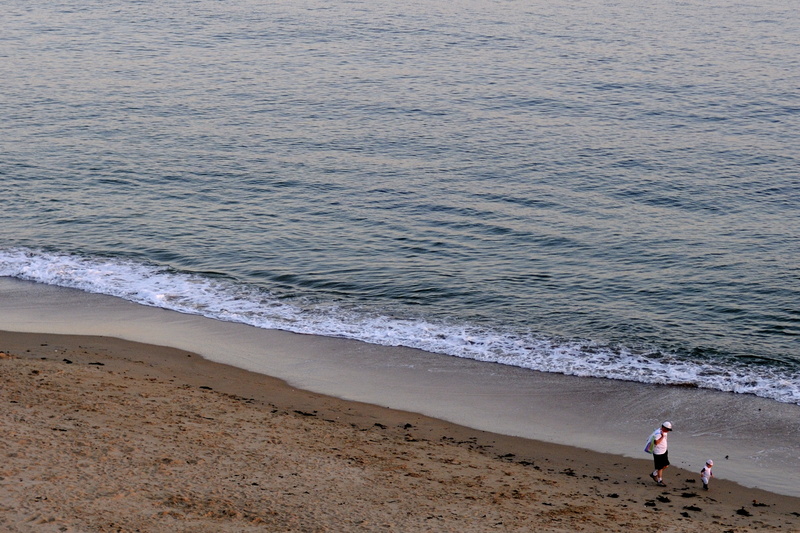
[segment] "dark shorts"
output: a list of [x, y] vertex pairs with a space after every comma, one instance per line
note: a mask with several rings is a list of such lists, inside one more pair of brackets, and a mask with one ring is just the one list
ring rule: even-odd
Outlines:
[[656, 470], [660, 470], [660, 469], [664, 468], [670, 464], [668, 457], [668, 451], [663, 454], [659, 455], [653, 455], [654, 459], [654, 465]]

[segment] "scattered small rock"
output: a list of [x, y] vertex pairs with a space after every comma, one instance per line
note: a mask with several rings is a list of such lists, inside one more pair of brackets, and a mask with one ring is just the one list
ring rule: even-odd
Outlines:
[[736, 511], [736, 514], [739, 515], [749, 517], [753, 515], [747, 510], [743, 507]]

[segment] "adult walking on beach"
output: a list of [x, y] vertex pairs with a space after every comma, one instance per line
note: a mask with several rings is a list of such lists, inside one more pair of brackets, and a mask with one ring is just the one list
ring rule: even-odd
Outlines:
[[653, 453], [655, 470], [649, 476], [660, 486], [666, 486], [663, 482], [662, 478], [664, 470], [670, 465], [668, 454], [668, 433], [672, 431], [672, 423], [669, 421], [665, 421], [660, 428], [656, 429], [651, 437], [654, 443]]

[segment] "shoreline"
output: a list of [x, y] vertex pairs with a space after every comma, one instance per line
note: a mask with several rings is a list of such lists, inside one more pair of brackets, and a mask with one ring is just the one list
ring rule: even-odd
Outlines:
[[350, 340], [269, 330], [135, 304], [121, 298], [0, 277], [0, 324], [7, 331], [92, 335], [118, 338], [197, 353], [207, 360], [277, 378], [296, 388], [343, 399], [412, 412], [493, 433], [515, 436], [639, 459], [649, 457], [642, 452], [642, 440], [666, 418], [677, 424], [671, 457], [674, 465], [698, 471], [708, 457], [718, 461], [729, 455], [717, 475], [751, 488], [800, 497], [794, 473], [800, 470], [800, 407], [744, 394], [537, 372], [516, 367], [457, 358], [400, 347], [377, 346]]
[[[7, 396], [48, 392], [40, 387], [25, 387], [21, 380], [61, 379], [62, 403], [75, 412], [72, 403], [100, 387], [124, 387], [135, 394], [127, 401], [146, 401], [149, 397], [192, 396], [194, 417], [219, 418], [222, 412], [240, 413], [240, 418], [279, 416], [297, 426], [306, 443], [333, 443], [334, 438], [361, 439], [352, 449], [364, 454], [357, 462], [346, 445], [303, 452], [305, 463], [331, 462], [332, 471], [309, 483], [307, 489], [323, 485], [357, 469], [359, 479], [376, 475], [389, 476], [375, 483], [367, 493], [337, 502], [337, 507], [357, 508], [356, 516], [386, 516], [397, 530], [486, 530], [493, 524], [470, 514], [474, 510], [492, 511], [483, 517], [503, 522], [508, 529], [531, 527], [552, 531], [582, 528], [588, 531], [637, 529], [656, 531], [666, 519], [678, 531], [699, 531], [710, 527], [776, 529], [800, 531], [800, 498], [749, 488], [724, 479], [713, 479], [711, 492], [703, 493], [695, 473], [672, 467], [667, 472], [668, 488], [655, 487], [647, 476], [652, 461], [595, 452], [579, 448], [482, 431], [410, 412], [336, 398], [295, 388], [278, 379], [211, 361], [183, 350], [104, 337], [34, 333], [0, 332], [4, 388], [6, 449], [12, 449], [0, 483], [7, 495], [0, 505], [19, 520], [4, 524], [12, 531], [30, 531], [28, 510], [46, 506], [43, 499], [33, 505], [21, 487], [59, 485], [37, 475], [20, 435], [38, 431], [51, 438], [68, 438], [76, 427], [38, 429], [23, 403]], [[202, 527], [230, 527], [242, 532], [243, 523], [262, 531], [269, 519], [289, 530], [336, 530], [332, 516], [298, 516], [307, 499], [327, 507], [332, 485], [322, 494], [309, 490], [286, 497], [277, 513], [213, 517]], [[166, 499], [150, 513], [172, 512], [175, 522], [164, 532], [200, 519], [195, 503], [176, 511], [175, 500]], [[75, 510], [62, 516], [51, 510], [53, 526], [103, 531], [101, 527]], [[369, 456], [395, 462], [410, 451], [395, 448], [411, 446], [423, 448], [413, 468], [408, 464], [373, 469]], [[108, 448], [110, 438], [87, 423], [80, 438], [89, 450]], [[56, 450], [46, 454], [38, 452], [39, 467], [51, 472], [75, 459]], [[119, 505], [131, 505], [148, 492], [155, 498], [165, 489], [152, 479], [138, 496], [119, 490]], [[268, 433], [251, 421], [239, 428], [266, 443], [282, 430], [273, 425]], [[40, 403], [40, 417], [55, 416], [51, 426], [64, 425], [66, 413]], [[200, 475], [185, 462], [182, 473], [172, 469], [170, 483], [182, 475], [188, 487]], [[223, 444], [227, 448], [254, 446], [232, 432]], [[171, 443], [151, 436], [151, 444], [168, 455]], [[346, 529], [371, 530], [382, 529], [377, 523], [362, 522]], [[449, 478], [447, 494], [432, 495], [425, 491], [442, 488], [442, 475]], [[106, 483], [104, 474], [86, 478], [89, 487]], [[269, 466], [284, 477], [291, 468], [285, 462]], [[147, 517], [137, 515], [148, 530], [160, 530]], [[477, 477], [452, 476], [453, 471], [466, 469]], [[125, 460], [107, 455], [98, 459], [112, 463]], [[301, 521], [294, 526], [282, 521], [291, 515]], [[153, 423], [163, 420], [157, 409], [149, 418]], [[499, 475], [490, 491], [485, 485], [493, 475]], [[239, 492], [233, 485], [216, 496]], [[433, 513], [438, 527], [421, 515]], [[260, 458], [248, 468], [258, 470], [263, 462]], [[93, 417], [83, 411], [68, 418]], [[396, 511], [386, 510], [390, 499]], [[26, 373], [13, 375], [23, 365]], [[100, 409], [96, 416], [111, 416]], [[310, 471], [300, 477], [313, 478]], [[159, 388], [157, 395], [147, 387]]]

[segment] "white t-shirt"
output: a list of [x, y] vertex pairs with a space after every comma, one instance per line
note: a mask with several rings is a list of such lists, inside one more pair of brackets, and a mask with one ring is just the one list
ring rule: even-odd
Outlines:
[[[659, 455], [664, 454], [667, 450], [667, 442], [668, 432], [663, 433], [664, 437], [661, 442], [656, 444], [653, 450], [653, 455]], [[656, 429], [653, 435], [655, 440], [657, 440], [661, 437], [662, 433], [661, 428]]]

